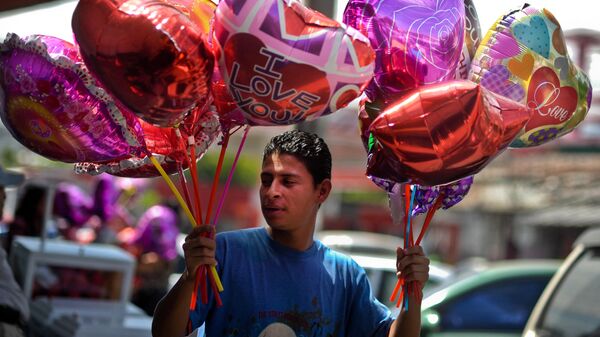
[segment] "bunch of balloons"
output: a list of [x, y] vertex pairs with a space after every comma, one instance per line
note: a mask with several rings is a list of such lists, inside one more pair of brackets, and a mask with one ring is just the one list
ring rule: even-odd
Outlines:
[[[12, 136], [32, 151], [54, 160], [75, 164], [76, 172], [134, 177], [163, 176], [192, 224], [216, 224], [238, 159], [251, 126], [290, 125], [333, 113], [361, 96], [359, 116], [361, 136], [368, 154], [367, 175], [402, 203], [407, 245], [414, 244], [409, 232], [411, 216], [427, 212], [429, 221], [436, 209], [452, 207], [466, 196], [475, 174], [508, 147], [536, 146], [568, 133], [582, 121], [591, 103], [591, 87], [587, 77], [569, 58], [560, 25], [551, 12], [527, 6], [502, 16], [483, 38], [472, 0], [349, 0], [342, 24], [302, 5], [298, 0], [223, 0], [217, 5], [208, 0], [80, 0], [71, 18], [76, 44], [41, 34], [22, 38], [12, 33], [0, 44], [0, 117]], [[207, 205], [202, 209], [196, 163], [214, 142], [222, 148]], [[243, 129], [243, 136], [220, 198], [216, 198], [217, 185], [231, 134]], [[197, 280], [209, 279], [218, 304], [221, 287], [215, 268], [200, 268]], [[206, 282], [200, 281], [202, 300], [206, 302]], [[171, 181], [170, 174], [179, 174], [180, 188]], [[190, 188], [183, 171], [189, 167], [192, 180]]]
[[[373, 76], [375, 65], [375, 54], [369, 40], [355, 29], [333, 20], [292, 0], [245, 1], [241, 0], [221, 1], [218, 6], [207, 0], [80, 0], [73, 14], [72, 22], [75, 44], [50, 36], [38, 35], [22, 38], [12, 33], [0, 44], [0, 117], [14, 138], [33, 151], [50, 159], [75, 164], [76, 172], [131, 177], [163, 177], [177, 198], [191, 223], [216, 225], [232, 175], [250, 126], [288, 125], [311, 120], [338, 110], [360, 95]], [[213, 143], [219, 143], [221, 151], [207, 206], [201, 205], [196, 163]], [[241, 129], [245, 131], [220, 199], [216, 198], [217, 186], [230, 136]], [[206, 278], [210, 279], [217, 303], [222, 289], [217, 272], [214, 268], [200, 268], [197, 286], [202, 288], [202, 300], [206, 303]], [[192, 178], [191, 188], [183, 173], [188, 167]], [[170, 174], [178, 174], [180, 186], [175, 186]]]
[[[476, 11], [471, 0], [350, 0], [344, 12], [344, 22], [367, 36], [375, 51], [375, 74], [360, 100], [359, 121], [361, 138], [368, 154], [367, 174], [372, 181], [389, 193], [391, 205], [398, 211], [392, 213], [401, 219], [405, 232], [405, 247], [419, 243], [436, 209], [451, 207], [464, 198], [476, 174], [508, 147], [519, 148], [539, 145], [568, 133], [582, 121], [590, 107], [592, 89], [588, 78], [569, 58], [560, 24], [547, 9], [536, 9], [528, 5], [501, 16], [483, 38]], [[415, 242], [412, 236], [411, 217], [427, 212], [419, 237]], [[393, 301], [402, 284], [401, 280], [392, 296]], [[405, 287], [402, 294], [411, 289]]]

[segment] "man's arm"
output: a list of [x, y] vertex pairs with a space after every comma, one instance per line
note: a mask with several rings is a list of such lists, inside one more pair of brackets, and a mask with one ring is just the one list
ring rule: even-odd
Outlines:
[[194, 277], [185, 271], [178, 281], [173, 287], [161, 300], [158, 304], [155, 310], [152, 323], [152, 337], [182, 337], [186, 335], [186, 330], [189, 314], [189, 305], [194, 288]]
[[189, 317], [189, 306], [192, 294], [195, 290], [194, 284], [196, 271], [200, 265], [216, 265], [215, 252], [216, 245], [214, 239], [204, 237], [200, 234], [207, 233], [212, 233], [212, 226], [197, 227], [187, 236], [183, 245], [186, 264], [186, 269], [178, 281], [174, 286], [161, 300], [156, 307], [153, 318], [152, 327], [152, 333], [153, 337], [182, 337], [186, 335], [186, 330]]
[[[421, 246], [415, 246], [404, 250], [399, 248], [397, 252], [397, 269], [399, 277], [404, 277], [406, 283], [416, 281], [417, 288], [421, 291], [429, 276], [429, 259], [425, 256]], [[419, 337], [421, 329], [421, 299], [416, 297], [412, 292], [408, 298], [408, 310], [404, 309], [400, 312], [390, 328], [388, 333], [388, 337]]]

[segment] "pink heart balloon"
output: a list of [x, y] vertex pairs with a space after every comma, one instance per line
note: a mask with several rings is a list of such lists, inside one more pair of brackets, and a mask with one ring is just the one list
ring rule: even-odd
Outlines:
[[367, 39], [354, 29], [345, 27], [337, 22], [292, 0], [245, 1], [241, 0], [224, 0], [219, 3], [215, 16], [215, 29], [214, 33], [220, 72], [239, 108], [243, 111], [249, 124], [268, 125], [287, 125], [311, 120], [336, 111], [358, 96], [373, 74], [374, 53]]

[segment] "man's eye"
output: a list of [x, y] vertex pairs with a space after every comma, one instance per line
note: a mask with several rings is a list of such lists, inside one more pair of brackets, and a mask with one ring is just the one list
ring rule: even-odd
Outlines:
[[289, 180], [287, 179], [283, 181], [284, 185], [289, 186], [294, 185], [295, 183], [295, 181], [293, 180]]

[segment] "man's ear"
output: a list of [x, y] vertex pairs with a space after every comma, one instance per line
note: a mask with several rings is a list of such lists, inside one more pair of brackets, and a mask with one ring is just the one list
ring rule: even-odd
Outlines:
[[321, 204], [325, 202], [325, 201], [328, 197], [332, 188], [331, 180], [329, 179], [324, 179], [317, 187], [319, 194], [318, 196], [319, 200], [319, 204]]

